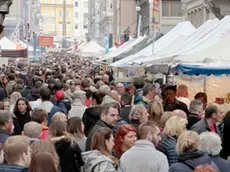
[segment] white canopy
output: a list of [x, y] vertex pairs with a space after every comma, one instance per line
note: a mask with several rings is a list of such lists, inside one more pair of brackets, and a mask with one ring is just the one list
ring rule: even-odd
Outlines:
[[[175, 44], [174, 41], [177, 39], [181, 41], [181, 39], [185, 39], [186, 37], [184, 36], [189, 35], [190, 35], [196, 30], [194, 26], [188, 21], [186, 21], [178, 24], [170, 31], [165, 35], [154, 43], [154, 52], [156, 52], [156, 53], [162, 50], [170, 45]], [[135, 54], [120, 60], [112, 64], [111, 65], [111, 66], [118, 67], [130, 67], [130, 64], [126, 63], [128, 62], [132, 62], [137, 59], [143, 58], [151, 55], [152, 54], [152, 50], [153, 46], [152, 44]]]
[[144, 37], [140, 37], [136, 39], [131, 39], [130, 41], [126, 42], [121, 46], [116, 49], [115, 49], [112, 51], [107, 55], [103, 58], [99, 60], [107, 60], [112, 59], [117, 56], [125, 52], [130, 50], [132, 47], [140, 42], [144, 39]]
[[105, 53], [105, 49], [96, 42], [96, 41], [93, 40], [89, 42], [80, 48], [80, 52], [81, 56], [86, 57], [100, 57]]
[[192, 34], [183, 38], [183, 40], [177, 39], [166, 47], [161, 51], [157, 53], [153, 56], [152, 55], [146, 58], [135, 61], [134, 63], [139, 64], [143, 64], [150, 65], [158, 63], [167, 62], [172, 60], [174, 56], [179, 55], [177, 54], [182, 54], [186, 52], [194, 49], [202, 40], [220, 24], [220, 21], [217, 19], [213, 19], [215, 20], [209, 20], [206, 22], [201, 26]]
[[17, 45], [10, 40], [6, 37], [3, 37], [0, 41], [0, 45], [2, 50], [16, 50], [17, 49]]

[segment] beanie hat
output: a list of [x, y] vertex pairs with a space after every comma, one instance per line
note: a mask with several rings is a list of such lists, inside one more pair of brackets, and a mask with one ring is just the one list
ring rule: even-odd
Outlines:
[[59, 90], [58, 92], [57, 90], [55, 97], [56, 95], [56, 98], [58, 101], [64, 99], [65, 95], [64, 96], [64, 91], [63, 90]]

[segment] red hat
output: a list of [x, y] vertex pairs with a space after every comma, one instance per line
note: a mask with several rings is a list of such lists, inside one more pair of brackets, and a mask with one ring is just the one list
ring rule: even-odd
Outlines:
[[64, 96], [64, 91], [62, 90], [60, 90], [56, 92], [56, 98], [57, 100], [61, 100], [64, 99], [65, 95]]

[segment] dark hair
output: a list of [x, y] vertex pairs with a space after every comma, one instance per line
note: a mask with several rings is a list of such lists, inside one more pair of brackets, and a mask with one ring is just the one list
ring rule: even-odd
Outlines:
[[8, 78], [10, 81], [15, 80], [15, 78], [14, 74], [10, 74], [8, 77]]
[[207, 94], [203, 92], [201, 92], [197, 93], [194, 97], [194, 99], [197, 99], [204, 98], [204, 101], [207, 101]]
[[125, 91], [128, 92], [132, 89], [136, 90], [135, 86], [132, 84], [130, 84], [125, 87]]
[[41, 99], [44, 101], [49, 101], [51, 96], [50, 91], [49, 89], [44, 87], [45, 88], [41, 88], [40, 93]]
[[88, 79], [84, 79], [81, 83], [81, 85], [83, 89], [86, 88], [90, 87], [90, 81]]
[[30, 120], [31, 119], [30, 114], [30, 112], [32, 109], [30, 105], [28, 100], [25, 98], [19, 98], [16, 102], [13, 112], [16, 116], [17, 117], [22, 114], [21, 113], [19, 110], [18, 105], [19, 101], [24, 101], [27, 107], [26, 110], [25, 115], [28, 120]]
[[55, 81], [54, 84], [54, 88], [56, 91], [61, 90], [62, 90], [64, 86], [62, 82], [60, 81]]
[[216, 105], [212, 104], [210, 104], [207, 108], [206, 106], [205, 113], [205, 118], [211, 118], [214, 113], [217, 113], [218, 109], [218, 107]]
[[103, 113], [105, 114], [108, 114], [110, 108], [113, 108], [118, 109], [119, 112], [120, 110], [119, 104], [114, 102], [115, 103], [107, 103], [100, 106], [100, 112], [99, 110], [100, 114], [99, 112], [100, 116], [100, 118]]
[[55, 161], [51, 153], [43, 151], [40, 152], [34, 153], [33, 153], [31, 157], [31, 161], [30, 166], [28, 171], [31, 172], [57, 172], [57, 168], [55, 164]]
[[46, 120], [47, 120], [48, 116], [48, 114], [45, 110], [37, 108], [35, 109], [34, 109], [31, 116], [31, 120], [36, 122], [40, 124]]
[[67, 131], [72, 134], [75, 135], [76, 135], [80, 138], [82, 138], [84, 135], [84, 131], [82, 131], [82, 122], [81, 118], [77, 117], [73, 117], [69, 119], [68, 118], [67, 125]]
[[102, 102], [102, 97], [100, 93], [101, 92], [93, 92], [92, 94], [92, 98], [93, 100], [94, 98], [99, 106]]
[[132, 95], [127, 92], [126, 92], [122, 95], [121, 100], [122, 101], [124, 102], [124, 105], [131, 105], [132, 101]]

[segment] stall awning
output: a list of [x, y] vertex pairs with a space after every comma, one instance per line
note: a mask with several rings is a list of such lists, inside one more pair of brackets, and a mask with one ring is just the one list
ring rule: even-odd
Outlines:
[[180, 64], [176, 66], [179, 73], [182, 73], [188, 75], [214, 75], [219, 76], [225, 74], [230, 74], [230, 65], [220, 64], [208, 64], [194, 65], [184, 64]]

